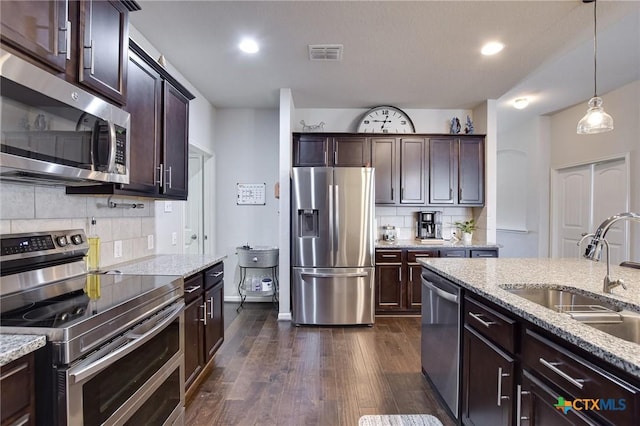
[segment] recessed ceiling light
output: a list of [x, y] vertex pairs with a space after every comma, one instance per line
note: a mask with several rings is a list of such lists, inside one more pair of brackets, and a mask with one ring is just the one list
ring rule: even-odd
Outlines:
[[482, 47], [481, 52], [483, 55], [487, 56], [494, 55], [498, 53], [503, 50], [504, 46], [505, 45], [499, 42], [489, 42]]
[[247, 38], [241, 41], [238, 47], [244, 52], [247, 53], [257, 53], [259, 50], [259, 46], [258, 44], [255, 40]]
[[526, 108], [529, 104], [529, 99], [525, 97], [521, 97], [523, 98], [518, 98], [514, 100], [513, 105], [516, 109], [522, 109]]

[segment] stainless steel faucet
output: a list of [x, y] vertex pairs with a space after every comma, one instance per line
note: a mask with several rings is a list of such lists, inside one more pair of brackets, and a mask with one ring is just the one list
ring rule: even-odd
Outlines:
[[592, 237], [584, 253], [584, 257], [598, 262], [601, 258], [602, 246], [604, 244], [606, 248], [607, 264], [607, 271], [603, 283], [603, 292], [607, 293], [611, 293], [613, 288], [619, 285], [626, 289], [628, 289], [622, 279], [612, 280], [610, 276], [610, 259], [609, 244], [605, 237], [606, 233], [612, 225], [620, 221], [627, 220], [632, 220], [640, 222], [640, 214], [629, 212], [624, 212], [610, 217], [603, 221], [593, 234], [588, 234], [583, 237], [578, 244], [579, 246], [585, 238]]

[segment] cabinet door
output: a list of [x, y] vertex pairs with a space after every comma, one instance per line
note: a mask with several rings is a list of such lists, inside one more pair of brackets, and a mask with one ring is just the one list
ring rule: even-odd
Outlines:
[[429, 140], [429, 204], [454, 204], [456, 201], [455, 195], [457, 195], [456, 191], [457, 183], [455, 180], [455, 166], [456, 150], [455, 139], [451, 138], [435, 138]]
[[45, 64], [59, 72], [65, 72], [67, 57], [70, 53], [71, 41], [71, 27], [67, 25], [69, 11], [68, 2], [61, 0], [43, 1], [1, 0], [0, 5], [1, 36], [2, 41]]
[[402, 264], [378, 264], [376, 267], [376, 293], [375, 297], [376, 311], [382, 312], [400, 310], [404, 308], [403, 298], [404, 299], [402, 268]]
[[398, 173], [397, 168], [397, 144], [395, 138], [371, 138], [372, 150], [372, 163], [375, 170], [375, 204], [396, 204], [398, 199], [397, 182]]
[[445, 250], [440, 250], [440, 257], [445, 257], [452, 258], [450, 257], [458, 258], [462, 258], [467, 257], [467, 254], [465, 249], [443, 249]]
[[556, 407], [560, 397], [564, 397], [562, 393], [556, 392], [532, 375], [525, 369], [522, 374], [522, 385], [517, 387], [516, 398], [516, 424], [532, 426], [546, 426], [597, 425], [595, 421], [589, 419], [583, 414], [575, 410], [568, 410], [566, 413]]
[[498, 250], [499, 249], [474, 249], [470, 250], [470, 257], [475, 258], [495, 258], [499, 257]]
[[205, 296], [205, 304], [207, 304], [207, 322], [205, 327], [204, 346], [204, 351], [205, 363], [212, 358], [215, 353], [222, 343], [224, 334], [223, 313], [223, 284], [221, 283], [206, 291]]
[[329, 165], [328, 154], [331, 148], [330, 146], [331, 140], [323, 135], [302, 134], [300, 135], [294, 135], [293, 148], [293, 166], [304, 167], [320, 167]]
[[465, 325], [464, 330], [463, 378], [462, 413], [462, 419], [464, 424], [479, 426], [509, 426], [512, 422], [512, 405], [514, 390], [514, 359], [494, 345], [474, 330]]
[[163, 166], [162, 193], [172, 198], [186, 200], [188, 191], [188, 170], [187, 166], [188, 150], [188, 99], [166, 80], [163, 83], [163, 103], [164, 107], [163, 128], [163, 149], [162, 160]]
[[367, 167], [371, 166], [371, 149], [369, 139], [365, 137], [346, 136], [333, 138], [333, 159], [331, 160], [333, 165], [339, 167]]
[[184, 313], [185, 321], [184, 331], [185, 335], [185, 389], [189, 388], [204, 366], [204, 352], [202, 348], [203, 334], [203, 308], [202, 295], [186, 306]]
[[484, 203], [484, 141], [481, 137], [480, 138], [464, 139], [459, 140], [458, 153], [458, 204], [481, 205]]
[[420, 275], [423, 267], [419, 264], [408, 264], [408, 279], [407, 288], [408, 292], [407, 297], [407, 306], [408, 310], [413, 311], [420, 311], [422, 304], [422, 285]]
[[87, 0], [80, 2], [80, 39], [78, 67], [78, 81], [82, 84], [93, 89], [103, 95], [122, 105], [125, 101], [126, 90], [128, 41], [128, 10], [120, 1]]
[[400, 141], [400, 204], [425, 204], [425, 188], [426, 182], [425, 171], [425, 141], [421, 138], [402, 138]]
[[130, 53], [127, 89], [127, 100], [126, 109], [131, 115], [130, 140], [130, 184], [121, 186], [123, 190], [129, 190], [154, 195], [159, 194], [160, 135], [161, 81], [161, 76], [145, 62], [134, 53]]
[[34, 354], [33, 352], [0, 367], [0, 424], [5, 425], [35, 425], [35, 395], [34, 380], [35, 376], [34, 369]]

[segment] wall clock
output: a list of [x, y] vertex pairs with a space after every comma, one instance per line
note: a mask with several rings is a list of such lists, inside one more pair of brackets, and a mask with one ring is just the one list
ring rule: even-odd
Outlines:
[[412, 121], [406, 113], [400, 109], [392, 106], [379, 106], [371, 109], [365, 113], [358, 126], [358, 133], [415, 133], [415, 129]]

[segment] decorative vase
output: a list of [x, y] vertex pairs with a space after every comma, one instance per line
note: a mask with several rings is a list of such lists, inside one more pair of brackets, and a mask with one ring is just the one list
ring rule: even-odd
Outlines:
[[462, 234], [462, 240], [463, 244], [471, 244], [473, 235], [472, 233], [464, 232]]

